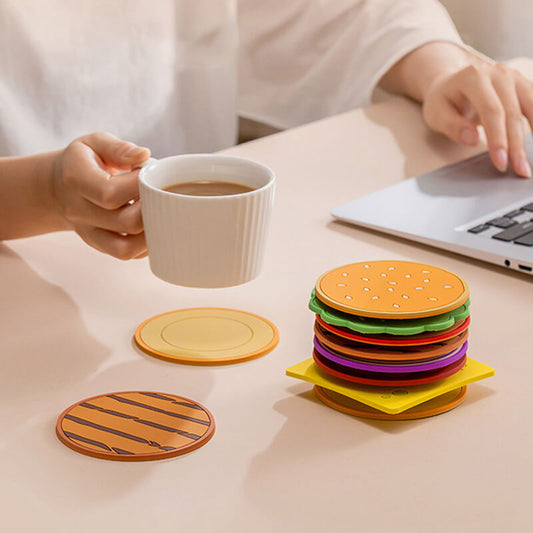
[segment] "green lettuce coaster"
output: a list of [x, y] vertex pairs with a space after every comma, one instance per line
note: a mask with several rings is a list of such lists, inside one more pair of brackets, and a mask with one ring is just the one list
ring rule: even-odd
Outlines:
[[440, 331], [453, 326], [456, 322], [466, 319], [469, 315], [470, 299], [458, 308], [443, 314], [429, 317], [414, 319], [378, 319], [353, 315], [336, 310], [326, 305], [317, 298], [313, 289], [309, 305], [309, 309], [316, 313], [327, 323], [334, 326], [347, 328], [360, 333], [367, 334], [413, 335], [429, 331]]

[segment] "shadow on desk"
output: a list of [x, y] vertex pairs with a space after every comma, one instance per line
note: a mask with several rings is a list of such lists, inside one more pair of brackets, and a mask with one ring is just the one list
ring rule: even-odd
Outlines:
[[[142, 470], [131, 471], [121, 477], [115, 476], [118, 465], [107, 468], [111, 483], [103, 483], [104, 476], [97, 478], [90, 475], [99, 461], [85, 456], [81, 462], [79, 456], [59, 443], [55, 435], [56, 418], [67, 405], [56, 406], [60, 398], [71, 397], [73, 388], [83, 386], [110, 355], [110, 351], [88, 333], [76, 304], [63, 289], [44, 280], [20, 257], [5, 245], [0, 245], [1, 298], [0, 303], [0, 318], [3, 332], [0, 365], [2, 384], [0, 391], [0, 418], [4, 429], [0, 442], [2, 453], [2, 479], [14, 501], [24, 502], [33, 492], [38, 502], [54, 493], [59, 501], [68, 501], [69, 496], [75, 499], [82, 493], [85, 500], [98, 504], [115, 493], [131, 486], [142, 476]], [[31, 485], [20, 486], [19, 479], [32, 479]], [[72, 403], [79, 398], [73, 396]]]
[[[117, 354], [90, 334], [75, 302], [65, 290], [45, 280], [7, 246], [0, 244], [0, 267], [1, 277], [0, 321], [4, 332], [0, 354], [0, 370], [2, 381], [0, 392], [0, 418], [3, 430], [0, 441], [2, 479], [0, 488], [8, 487], [14, 505], [24, 506], [27, 501], [45, 501], [59, 512], [65, 506], [76, 506], [82, 499], [86, 506], [95, 508], [124, 497], [159, 468], [169, 467], [170, 460], [176, 469], [182, 458], [134, 464], [100, 460], [76, 453], [60, 443], [55, 434], [55, 424], [60, 413], [75, 402], [97, 394], [128, 390], [166, 390], [187, 396], [194, 386], [194, 400], [203, 401], [213, 386], [211, 372], [199, 367], [184, 368], [146, 356], [127, 344]], [[112, 355], [117, 355], [118, 363], [112, 364]], [[79, 276], [85, 275], [81, 266]], [[19, 481], [30, 479], [30, 484]]]
[[[340, 516], [346, 515], [355, 517], [365, 511], [358, 508], [358, 492], [367, 490], [365, 485], [370, 477], [380, 490], [374, 494], [379, 498], [382, 490], [387, 490], [387, 479], [380, 480], [380, 474], [383, 464], [395, 465], [400, 459], [393, 451], [398, 443], [405, 443], [404, 433], [412, 432], [408, 442], [418, 442], [420, 453], [424, 453], [424, 439], [417, 441], [418, 437], [427, 435], [431, 424], [436, 431], [449, 426], [451, 416], [463, 417], [479, 401], [493, 394], [493, 390], [477, 383], [470, 386], [465, 401], [453, 410], [434, 417], [409, 421], [381, 421], [364, 419], [348, 415], [326, 406], [316, 398], [310, 383], [302, 383], [287, 388], [290, 395], [274, 405], [274, 409], [285, 417], [283, 425], [265, 450], [254, 458], [249, 468], [244, 488], [247, 497], [281, 523], [288, 523], [301, 513], [324, 520], [324, 514], [320, 507], [299, 508], [288, 503], [297, 498], [301, 501], [321, 501], [325, 508], [336, 509]], [[337, 508], [336, 499], [340, 492], [351, 495], [354, 503], [353, 510]], [[392, 450], [386, 458], [378, 455], [385, 450]], [[338, 467], [345, 462], [346, 470]], [[375, 487], [368, 487], [369, 491], [375, 491]]]
[[63, 289], [44, 280], [17, 255], [5, 245], [0, 245], [0, 261], [2, 277], [0, 283], [2, 295], [0, 306], [0, 319], [3, 331], [10, 333], [3, 336], [0, 360], [0, 371], [3, 381], [0, 391], [0, 402], [3, 415], [2, 420], [12, 428], [34, 414], [32, 406], [47, 399], [49, 392], [71, 387], [73, 382], [83, 380], [94, 371], [110, 354], [107, 348], [88, 334], [77, 306]]
[[[423, 120], [420, 105], [403, 97], [395, 97], [383, 103], [364, 108], [365, 117], [372, 122], [386, 128], [392, 135], [397, 145], [405, 157], [404, 170], [404, 177], [407, 178], [425, 173], [435, 169], [475, 155], [486, 149], [485, 145], [481, 142], [475, 147], [462, 146], [452, 141], [442, 134], [432, 131]], [[421, 150], [421, 144], [425, 146]]]

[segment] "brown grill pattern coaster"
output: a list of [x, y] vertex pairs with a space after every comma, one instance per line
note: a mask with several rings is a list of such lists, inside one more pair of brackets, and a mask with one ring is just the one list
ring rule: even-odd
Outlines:
[[136, 391], [126, 391], [95, 396], [81, 401], [69, 407], [59, 416], [56, 427], [57, 436], [65, 445], [80, 453], [103, 459], [122, 461], [141, 461], [163, 459], [187, 453], [204, 445], [211, 439], [215, 430], [214, 418], [208, 410], [193, 400], [167, 393]]

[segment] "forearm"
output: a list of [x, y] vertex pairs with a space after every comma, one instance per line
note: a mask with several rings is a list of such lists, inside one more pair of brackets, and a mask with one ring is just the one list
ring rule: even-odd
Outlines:
[[24, 157], [18, 157], [0, 158], [0, 240], [18, 238], [65, 229], [69, 229], [68, 223], [61, 215], [55, 201], [53, 185], [54, 167], [58, 152], [53, 152]]
[[428, 90], [437, 79], [443, 76], [450, 75], [470, 65], [476, 65], [482, 62], [481, 58], [452, 43], [444, 42], [431, 42], [417, 48], [405, 56], [392, 67], [381, 79], [379, 86], [388, 92], [406, 96], [422, 103]]

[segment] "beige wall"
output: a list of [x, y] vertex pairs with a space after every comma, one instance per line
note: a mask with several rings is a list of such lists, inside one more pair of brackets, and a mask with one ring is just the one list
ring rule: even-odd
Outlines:
[[465, 41], [486, 54], [498, 60], [504, 60], [513, 57], [526, 56], [533, 57], [533, 0], [441, 0], [441, 2], [448, 10]]

